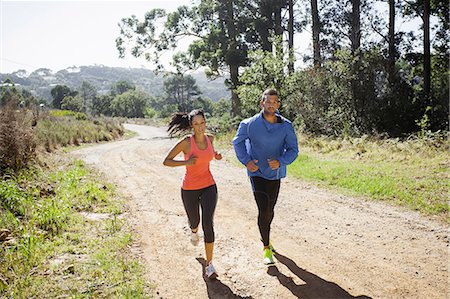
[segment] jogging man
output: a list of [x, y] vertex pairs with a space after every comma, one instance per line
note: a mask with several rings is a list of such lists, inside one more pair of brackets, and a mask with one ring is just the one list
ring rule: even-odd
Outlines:
[[265, 264], [273, 264], [273, 248], [270, 242], [270, 226], [274, 216], [274, 209], [278, 196], [280, 188], [280, 180], [286, 176], [286, 166], [292, 163], [298, 155], [298, 141], [292, 123], [278, 113], [280, 103], [277, 90], [273, 89], [267, 89], [263, 94], [260, 104], [262, 111], [250, 118], [243, 120], [240, 124], [236, 135], [233, 140], [233, 144], [238, 160], [247, 167], [247, 172], [250, 178], [251, 185], [258, 209], [258, 225], [264, 247], [263, 252], [263, 260]]

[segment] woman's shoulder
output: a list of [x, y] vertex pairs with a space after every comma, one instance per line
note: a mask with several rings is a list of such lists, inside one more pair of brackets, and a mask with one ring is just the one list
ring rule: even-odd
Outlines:
[[208, 133], [206, 134], [205, 134], [209, 139], [211, 142], [214, 140], [214, 135]]
[[189, 135], [187, 135], [179, 139], [178, 144], [184, 147], [191, 145], [190, 144], [190, 138], [191, 136]]

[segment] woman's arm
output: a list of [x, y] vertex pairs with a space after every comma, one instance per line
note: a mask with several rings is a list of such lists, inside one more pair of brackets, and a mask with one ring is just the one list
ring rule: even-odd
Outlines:
[[163, 162], [163, 165], [171, 167], [183, 166], [188, 165], [192, 165], [196, 163], [196, 161], [197, 157], [193, 156], [192, 156], [187, 160], [177, 160], [173, 159], [181, 152], [185, 152], [184, 153], [188, 152], [189, 140], [189, 138], [185, 138], [181, 140], [168, 152], [168, 153]]
[[[214, 150], [215, 156], [216, 161], [217, 160], [221, 160], [222, 158], [222, 156], [220, 152]], [[207, 136], [210, 140], [211, 141], [211, 145], [213, 145], [214, 136], [212, 135], [207, 135]], [[213, 148], [214, 149], [214, 145]]]

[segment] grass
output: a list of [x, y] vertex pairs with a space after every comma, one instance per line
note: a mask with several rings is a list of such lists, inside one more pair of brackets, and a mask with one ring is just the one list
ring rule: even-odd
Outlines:
[[[385, 140], [365, 137], [340, 139], [322, 138], [301, 136], [299, 143], [300, 154], [296, 161], [288, 167], [288, 175], [353, 196], [360, 196], [375, 200], [379, 200], [416, 210], [426, 215], [434, 215], [446, 223], [450, 223], [448, 198], [449, 192], [449, 182], [448, 171], [449, 161], [448, 156], [449, 142], [443, 137], [428, 139], [413, 138], [403, 141], [396, 139], [389, 139]], [[221, 136], [217, 142], [217, 146], [230, 150], [233, 133], [228, 133]]]
[[48, 114], [41, 117], [37, 123], [35, 132], [37, 145], [50, 153], [61, 146], [73, 145], [77, 146], [81, 144], [88, 143], [113, 140], [123, 135], [124, 130], [119, 120], [105, 117], [92, 119], [88, 118], [84, 113], [61, 110], [51, 110]]
[[124, 216], [124, 202], [116, 193], [113, 186], [104, 183], [92, 170], [85, 167], [82, 162], [53, 157], [56, 161], [47, 161], [48, 167], [24, 171], [17, 175], [5, 176], [0, 183], [0, 227], [6, 236], [0, 244], [0, 297], [9, 298], [47, 298], [70, 297], [77, 298], [100, 297], [140, 298], [147, 297], [150, 287], [143, 279], [143, 268], [139, 261], [128, 252], [127, 248], [133, 244], [131, 229]]

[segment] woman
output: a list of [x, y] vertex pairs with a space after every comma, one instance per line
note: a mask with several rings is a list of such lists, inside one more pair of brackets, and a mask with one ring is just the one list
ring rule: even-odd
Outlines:
[[[191, 231], [191, 243], [195, 246], [199, 243], [198, 228], [200, 222], [199, 207], [202, 209], [202, 227], [204, 234], [206, 261], [205, 275], [209, 278], [217, 276], [217, 274], [212, 263], [214, 243], [214, 237], [213, 218], [215, 209], [217, 202], [217, 188], [209, 168], [210, 161], [214, 158], [218, 160], [222, 159], [221, 154], [215, 151], [212, 144], [213, 140], [213, 136], [205, 134], [206, 128], [206, 120], [203, 112], [199, 110], [194, 110], [189, 113], [177, 113], [173, 115], [169, 125], [168, 131], [171, 136], [176, 132], [193, 130], [193, 134], [182, 138], [168, 153], [163, 164], [170, 167], [186, 166], [186, 171], [182, 183], [181, 193], [182, 199], [188, 218]], [[176, 160], [175, 157], [182, 152], [184, 153], [184, 160]]]

